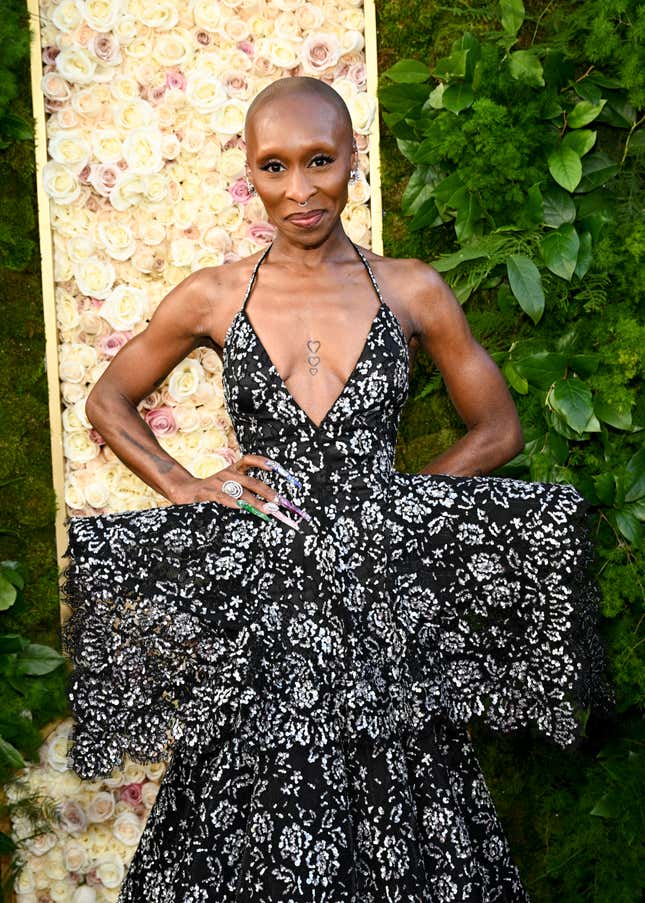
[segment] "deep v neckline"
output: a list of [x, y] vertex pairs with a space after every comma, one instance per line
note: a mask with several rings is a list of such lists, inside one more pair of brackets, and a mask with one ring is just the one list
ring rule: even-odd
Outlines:
[[385, 307], [379, 288], [366, 260], [357, 247], [350, 239], [352, 245], [365, 266], [379, 301], [379, 306], [370, 323], [369, 328], [358, 357], [346, 381], [321, 420], [317, 424], [296, 399], [286, 384], [249, 317], [246, 310], [247, 303], [259, 266], [270, 250], [272, 242], [266, 249], [256, 263], [249, 282], [242, 307], [237, 314], [244, 319], [266, 361], [267, 369], [276, 379], [282, 392], [300, 416], [304, 418], [316, 432], [320, 431], [325, 425], [349, 391], [368, 352], [376, 325]]

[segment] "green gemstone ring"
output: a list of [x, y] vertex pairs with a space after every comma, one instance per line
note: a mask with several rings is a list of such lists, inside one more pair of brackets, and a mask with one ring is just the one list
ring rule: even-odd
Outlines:
[[237, 499], [236, 502], [237, 505], [245, 510], [249, 511], [267, 521], [269, 521], [270, 517], [242, 499]]

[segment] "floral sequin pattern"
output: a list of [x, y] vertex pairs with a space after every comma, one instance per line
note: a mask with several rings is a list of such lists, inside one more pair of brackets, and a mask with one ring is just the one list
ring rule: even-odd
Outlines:
[[141, 761], [169, 761], [167, 773], [119, 895], [119, 903], [163, 903], [305, 901], [320, 903], [486, 903], [527, 900], [464, 726], [475, 716], [501, 732], [529, 727], [564, 747], [577, 741], [583, 709], [608, 702], [596, 623], [597, 597], [586, 502], [572, 486], [487, 477], [456, 477], [398, 473], [393, 465], [400, 411], [408, 395], [409, 352], [400, 322], [382, 297], [368, 260], [356, 245], [380, 303], [347, 385], [318, 425], [294, 401], [253, 327], [246, 305], [268, 247], [255, 264], [243, 303], [228, 329], [224, 345], [224, 395], [242, 451], [274, 457], [301, 480], [297, 490], [276, 472], [249, 471], [310, 512], [299, 532], [212, 501], [69, 520], [70, 560], [64, 587], [72, 612], [62, 631], [74, 668], [68, 696], [76, 719], [70, 761], [81, 777], [108, 775], [125, 753]]

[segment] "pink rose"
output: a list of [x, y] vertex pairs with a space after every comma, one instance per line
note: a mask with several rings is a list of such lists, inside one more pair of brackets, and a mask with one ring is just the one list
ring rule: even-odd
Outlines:
[[248, 79], [245, 73], [238, 70], [230, 70], [225, 75], [223, 79], [224, 88], [229, 96], [234, 97], [244, 95], [248, 89]]
[[52, 45], [48, 45], [42, 49], [42, 60], [45, 65], [53, 65], [57, 56], [60, 52], [60, 49]]
[[97, 193], [104, 197], [108, 197], [117, 180], [120, 173], [120, 169], [116, 164], [108, 163], [104, 163], [100, 164], [92, 163], [89, 170], [88, 183], [91, 184]]
[[314, 32], [306, 37], [301, 49], [301, 57], [303, 66], [312, 74], [318, 74], [336, 65], [341, 57], [341, 48], [337, 37], [331, 33]]
[[201, 29], [196, 29], [194, 32], [194, 37], [196, 42], [201, 46], [206, 46], [210, 45], [211, 41], [211, 37], [208, 32]]
[[237, 48], [244, 52], [248, 56], [252, 58], [254, 55], [254, 46], [252, 42], [246, 41], [241, 41], [237, 43]]
[[80, 804], [73, 800], [67, 799], [58, 804], [57, 808], [59, 813], [61, 827], [66, 831], [70, 833], [80, 832], [85, 830], [87, 823], [87, 819], [84, 811]]
[[97, 430], [91, 429], [88, 434], [91, 441], [100, 446], [105, 445], [105, 440]]
[[182, 72], [178, 70], [170, 70], [166, 72], [166, 86], [171, 89], [174, 88], [185, 91], [187, 83], [186, 78]]
[[118, 352], [132, 337], [132, 331], [115, 331], [101, 338], [98, 344], [99, 350], [107, 357], [114, 357]]
[[346, 76], [357, 88], [364, 89], [367, 82], [367, 75], [365, 63], [355, 63], [348, 68]]
[[229, 188], [229, 192], [234, 202], [242, 205], [246, 205], [251, 200], [252, 196], [250, 192], [245, 178], [239, 177]]
[[142, 794], [141, 790], [142, 784], [137, 782], [133, 782], [123, 787], [120, 794], [120, 798], [129, 804], [135, 806], [139, 805], [142, 801]]
[[172, 409], [167, 406], [163, 406], [149, 411], [143, 416], [145, 420], [156, 435], [171, 435], [177, 431], [177, 427]]
[[118, 64], [121, 60], [119, 45], [118, 41], [113, 35], [105, 33], [106, 34], [97, 34], [93, 35], [88, 44], [88, 48], [103, 64]]
[[258, 244], [266, 243], [267, 244], [275, 238], [275, 228], [270, 222], [260, 221], [249, 226], [246, 234], [253, 241]]

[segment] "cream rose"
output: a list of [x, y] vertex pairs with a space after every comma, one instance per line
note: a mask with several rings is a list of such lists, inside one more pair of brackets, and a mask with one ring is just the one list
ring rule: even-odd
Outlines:
[[204, 372], [200, 363], [194, 359], [188, 358], [174, 368], [170, 375], [167, 389], [170, 396], [177, 402], [181, 402], [186, 400], [196, 392], [199, 385], [204, 378]]
[[48, 161], [43, 166], [42, 175], [44, 192], [59, 204], [71, 204], [78, 199], [81, 193], [81, 186], [76, 174], [65, 166], [54, 161]]
[[230, 461], [222, 455], [214, 453], [207, 453], [198, 455], [187, 464], [187, 468], [193, 476], [199, 479], [205, 479], [210, 476], [226, 467], [230, 466]]
[[137, 22], [134, 16], [122, 11], [119, 17], [113, 27], [112, 32], [122, 46], [126, 46], [137, 36], [138, 30]]
[[82, 15], [76, 0], [62, 0], [62, 2], [55, 6], [51, 11], [51, 20], [55, 28], [66, 34], [70, 34], [76, 30], [82, 24]]
[[80, 292], [85, 295], [101, 299], [106, 298], [112, 289], [116, 275], [114, 267], [111, 261], [102, 259], [97, 256], [92, 256], [74, 263], [74, 276]]
[[75, 263], [88, 258], [94, 254], [96, 249], [95, 243], [90, 235], [71, 236], [67, 241], [66, 246], [67, 252], [71, 260]]
[[[123, 862], [116, 853], [104, 855], [98, 859], [95, 865], [96, 874], [104, 886], [108, 888], [118, 888], [122, 884], [125, 873], [125, 867]], [[116, 825], [123, 816], [132, 816], [132, 813], [124, 813], [118, 816], [114, 823]], [[120, 837], [117, 838], [123, 842]]]
[[97, 60], [86, 50], [77, 46], [64, 49], [57, 55], [55, 62], [56, 68], [62, 77], [68, 81], [77, 84], [89, 84], [93, 79], [95, 75], [97, 67]]
[[189, 30], [179, 28], [169, 33], [163, 33], [157, 37], [152, 50], [152, 57], [160, 65], [167, 68], [187, 66], [196, 52]]
[[154, 123], [156, 118], [154, 109], [148, 102], [141, 98], [136, 98], [117, 105], [114, 111], [114, 122], [115, 126], [128, 132], [134, 129], [142, 128], [150, 125]]
[[115, 25], [121, 12], [121, 4], [115, 0], [86, 0], [80, 5], [83, 17], [87, 23], [94, 31], [101, 32], [110, 32]]
[[195, 254], [196, 248], [195, 242], [186, 238], [177, 238], [170, 243], [170, 261], [174, 266], [181, 267], [190, 267], [192, 263]]
[[233, 244], [230, 234], [223, 228], [219, 226], [213, 226], [205, 230], [202, 234], [200, 243], [202, 247], [206, 248], [223, 256], [232, 249]]
[[55, 290], [55, 306], [58, 326], [63, 331], [68, 331], [76, 329], [80, 324], [80, 315], [77, 302], [74, 296], [58, 287]]
[[138, 17], [145, 25], [158, 30], [168, 30], [174, 28], [177, 24], [179, 20], [179, 15], [177, 9], [177, 4], [171, 0], [143, 0], [138, 11]]
[[186, 92], [186, 99], [199, 113], [208, 113], [214, 110], [227, 99], [226, 92], [222, 84], [213, 78], [211, 74], [198, 70], [188, 77]]
[[63, 434], [63, 448], [65, 456], [72, 462], [85, 463], [95, 458], [99, 454], [100, 450], [99, 446], [91, 440], [88, 430], [76, 430]]
[[156, 127], [144, 127], [135, 129], [129, 133], [123, 144], [123, 156], [127, 163], [131, 173], [147, 174], [160, 171], [163, 166], [163, 159], [161, 151], [162, 134]]
[[360, 134], [369, 134], [376, 111], [376, 104], [372, 96], [365, 92], [361, 92], [350, 98], [346, 101], [352, 120], [353, 127], [356, 132]]
[[116, 163], [122, 158], [123, 152], [123, 147], [120, 132], [113, 128], [103, 128], [93, 130], [90, 137], [93, 154], [100, 163]]
[[132, 229], [127, 223], [115, 222], [101, 222], [97, 224], [96, 232], [97, 238], [102, 247], [105, 251], [113, 260], [124, 261], [130, 258], [136, 249], [136, 241], [132, 233]]
[[123, 331], [131, 329], [143, 319], [145, 313], [147, 301], [145, 291], [128, 284], [119, 284], [107, 296], [100, 310], [100, 315], [116, 330]]
[[207, 267], [214, 267], [222, 265], [224, 261], [222, 252], [213, 251], [206, 248], [199, 248], [195, 252], [191, 266], [191, 270], [194, 271]]
[[220, 3], [215, 0], [191, 0], [190, 4], [193, 20], [195, 25], [208, 31], [213, 32], [217, 31], [222, 18]]
[[308, 33], [320, 29], [324, 22], [324, 14], [321, 8], [311, 3], [304, 3], [295, 10], [294, 14], [299, 27], [303, 33]]
[[147, 187], [146, 178], [142, 175], [125, 171], [119, 177], [109, 196], [110, 203], [115, 210], [122, 212], [134, 205], [140, 204]]
[[300, 58], [295, 43], [284, 39], [276, 38], [267, 38], [265, 46], [265, 52], [272, 65], [278, 68], [288, 70], [296, 68], [300, 63]]
[[197, 410], [193, 405], [187, 404], [177, 404], [174, 409], [174, 418], [178, 429], [182, 432], [187, 433], [200, 429], [200, 418]]

